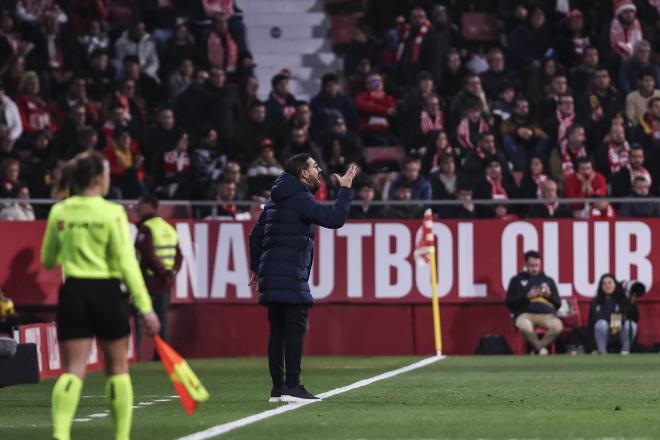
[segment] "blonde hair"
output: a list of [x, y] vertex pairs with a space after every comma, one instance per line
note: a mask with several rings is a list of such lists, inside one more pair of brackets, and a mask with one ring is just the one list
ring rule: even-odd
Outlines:
[[38, 74], [34, 71], [28, 71], [22, 74], [19, 82], [18, 91], [21, 95], [25, 94], [28, 82], [36, 80], [38, 84], [40, 81]]

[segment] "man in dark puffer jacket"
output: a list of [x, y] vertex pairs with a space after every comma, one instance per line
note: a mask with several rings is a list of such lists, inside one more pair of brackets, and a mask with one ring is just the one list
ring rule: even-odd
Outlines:
[[341, 186], [335, 202], [332, 206], [321, 205], [314, 198], [313, 193], [319, 188], [321, 169], [310, 155], [303, 153], [292, 156], [286, 161], [283, 172], [275, 181], [262, 213], [250, 234], [251, 277], [250, 284], [258, 283], [261, 304], [268, 306], [270, 333], [268, 350], [269, 356], [269, 369], [273, 384], [269, 402], [298, 402], [318, 399], [300, 384], [301, 361], [304, 337], [307, 327], [308, 310], [314, 302], [308, 283], [313, 257], [313, 245], [316, 225], [338, 230], [345, 223], [353, 197], [352, 182], [359, 169], [352, 163], [344, 176], [334, 175]]

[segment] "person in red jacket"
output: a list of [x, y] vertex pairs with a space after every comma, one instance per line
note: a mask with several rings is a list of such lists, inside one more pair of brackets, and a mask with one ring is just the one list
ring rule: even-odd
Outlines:
[[[565, 176], [564, 183], [565, 196], [568, 198], [579, 198], [602, 197], [607, 196], [607, 185], [605, 177], [600, 173], [594, 170], [593, 162], [590, 158], [584, 157], [577, 158], [578, 172]], [[588, 217], [590, 213], [585, 211], [585, 206], [582, 202], [575, 204], [571, 204], [571, 209], [573, 210], [576, 217]]]
[[144, 160], [136, 140], [132, 138], [128, 130], [122, 127], [115, 127], [113, 138], [109, 140], [103, 152], [108, 160], [110, 167], [112, 187], [116, 190], [115, 194], [118, 198], [133, 199], [143, 196], [146, 192], [146, 188], [143, 182], [144, 176], [143, 164]]
[[58, 129], [51, 115], [47, 104], [40, 94], [40, 81], [36, 72], [32, 71], [28, 71], [21, 76], [19, 87], [19, 95], [16, 100], [16, 104], [18, 108], [25, 133], [31, 133], [38, 130], [47, 130], [53, 132]]
[[367, 90], [358, 94], [356, 98], [356, 105], [359, 117], [359, 128], [366, 146], [400, 145], [399, 140], [392, 134], [391, 129], [390, 118], [396, 116], [396, 100], [384, 92], [384, 84], [382, 76], [376, 73], [368, 75], [366, 83]]

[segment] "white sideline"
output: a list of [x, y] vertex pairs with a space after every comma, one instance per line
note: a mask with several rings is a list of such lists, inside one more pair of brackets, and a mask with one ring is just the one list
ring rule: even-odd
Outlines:
[[[319, 402], [320, 401], [311, 401], [309, 402], [290, 404], [282, 406], [230, 422], [214, 426], [205, 430], [179, 438], [178, 440], [206, 440], [246, 426], [271, 417], [298, 409], [304, 406]], [[352, 384], [327, 391], [318, 395], [322, 399], [328, 398], [343, 393], [372, 384], [372, 383], [387, 379], [407, 372], [427, 366], [445, 358], [445, 356], [437, 355], [419, 361], [404, 367], [386, 372], [379, 375], [356, 382]]]

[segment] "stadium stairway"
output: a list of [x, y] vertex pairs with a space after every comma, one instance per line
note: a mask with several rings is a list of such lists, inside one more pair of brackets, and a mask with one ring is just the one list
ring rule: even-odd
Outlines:
[[291, 93], [299, 99], [309, 99], [319, 91], [321, 76], [326, 73], [341, 70], [341, 63], [332, 50], [332, 46], [328, 36], [328, 20], [324, 11], [323, 0], [241, 0], [238, 4], [244, 12], [244, 21], [246, 25], [249, 45], [257, 66], [255, 73], [259, 81], [259, 97], [266, 100], [270, 89], [271, 77], [285, 68], [291, 73], [291, 79], [289, 86]]

